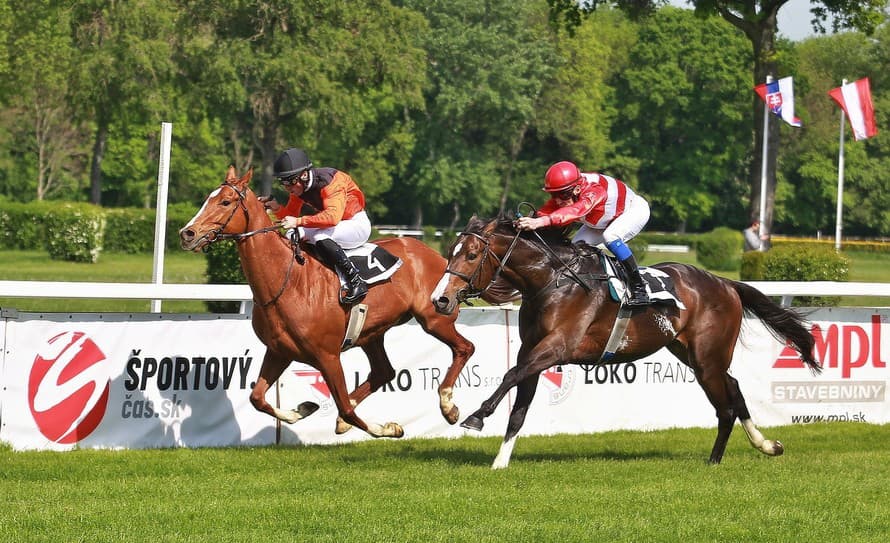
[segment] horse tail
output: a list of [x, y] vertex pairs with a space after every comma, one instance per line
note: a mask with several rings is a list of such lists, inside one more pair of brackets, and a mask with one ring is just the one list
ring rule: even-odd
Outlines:
[[790, 342], [793, 347], [800, 355], [806, 365], [815, 373], [821, 373], [821, 365], [814, 359], [814, 349], [815, 341], [812, 335], [805, 325], [806, 321], [803, 316], [794, 310], [783, 308], [757, 289], [741, 282], [732, 281], [732, 285], [740, 298], [745, 314], [759, 318], [776, 339], [783, 342]]

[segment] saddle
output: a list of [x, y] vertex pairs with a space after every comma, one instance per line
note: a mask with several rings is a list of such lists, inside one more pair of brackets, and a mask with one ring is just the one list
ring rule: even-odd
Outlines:
[[[627, 290], [628, 280], [623, 268], [614, 256], [609, 255], [598, 248], [591, 246], [584, 242], [577, 242], [575, 246], [578, 257], [578, 274], [582, 279], [587, 278], [606, 280], [609, 285], [610, 297], [616, 302], [621, 303]], [[649, 267], [639, 267], [640, 273], [645, 282], [651, 303], [656, 304], [660, 303], [673, 305], [680, 309], [686, 309], [685, 305], [677, 297], [673, 279], [665, 273], [657, 269]]]
[[[363, 280], [369, 285], [387, 280], [401, 267], [403, 261], [378, 245], [368, 242], [356, 248], [343, 250], [358, 270]], [[345, 286], [345, 278], [340, 276], [341, 285]]]

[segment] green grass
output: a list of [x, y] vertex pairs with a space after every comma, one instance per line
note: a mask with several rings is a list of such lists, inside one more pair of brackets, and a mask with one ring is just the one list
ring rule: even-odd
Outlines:
[[0, 542], [249, 542], [531, 542], [647, 541], [684, 542], [884, 542], [890, 530], [890, 510], [886, 490], [890, 474], [889, 427], [854, 423], [824, 423], [765, 429], [766, 436], [781, 439], [788, 449], [783, 457], [768, 458], [753, 450], [737, 426], [722, 465], [709, 467], [705, 462], [714, 438], [713, 428], [519, 438], [510, 468], [493, 472], [489, 467], [500, 440], [495, 438], [427, 439], [364, 442], [335, 446], [129, 451], [15, 452], [0, 448]]
[[[103, 253], [97, 263], [81, 263], [53, 260], [43, 251], [5, 251], [0, 251], [0, 280], [10, 280], [151, 283], [153, 270], [153, 254]], [[23, 311], [46, 312], [149, 312], [151, 302], [147, 300], [100, 300], [78, 299], [0, 298], [0, 307], [11, 307]], [[164, 282], [185, 284], [206, 283], [206, 263], [203, 255], [181, 251], [169, 251], [164, 256]], [[162, 305], [163, 311], [180, 313], [207, 312], [203, 301], [165, 301]]]

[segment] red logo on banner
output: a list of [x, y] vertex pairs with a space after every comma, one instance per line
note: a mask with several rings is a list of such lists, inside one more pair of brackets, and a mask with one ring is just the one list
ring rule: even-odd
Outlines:
[[41, 433], [53, 442], [65, 444], [75, 443], [90, 434], [100, 424], [106, 409], [110, 386], [107, 372], [101, 363], [105, 360], [105, 356], [95, 343], [82, 332], [64, 332], [51, 338], [35, 358], [31, 371], [28, 387], [28, 402], [31, 413]]
[[295, 370], [294, 373], [299, 379], [307, 380], [312, 388], [313, 388], [326, 398], [331, 398], [331, 391], [318, 370]]

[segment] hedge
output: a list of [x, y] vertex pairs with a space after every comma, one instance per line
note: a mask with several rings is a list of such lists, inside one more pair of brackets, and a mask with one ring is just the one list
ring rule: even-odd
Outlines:
[[695, 246], [699, 263], [708, 269], [726, 271], [739, 269], [743, 245], [743, 237], [740, 232], [726, 227], [720, 227], [708, 233], [700, 236]]
[[[0, 249], [21, 250], [48, 250], [52, 258], [84, 262], [95, 262], [102, 250], [127, 253], [151, 253], [154, 249], [155, 224], [156, 210], [141, 208], [104, 208], [90, 204], [52, 201], [25, 203], [0, 202]], [[175, 204], [168, 206], [165, 233], [165, 247], [174, 251], [180, 247], [179, 230], [192, 219], [197, 210], [193, 204]]]
[[[740, 279], [746, 281], [754, 280], [771, 281], [847, 281], [849, 277], [849, 260], [832, 248], [803, 244], [780, 244], [765, 252], [751, 251], [743, 255]], [[793, 303], [798, 306], [837, 306], [841, 297], [822, 296], [824, 297], [796, 296]]]

